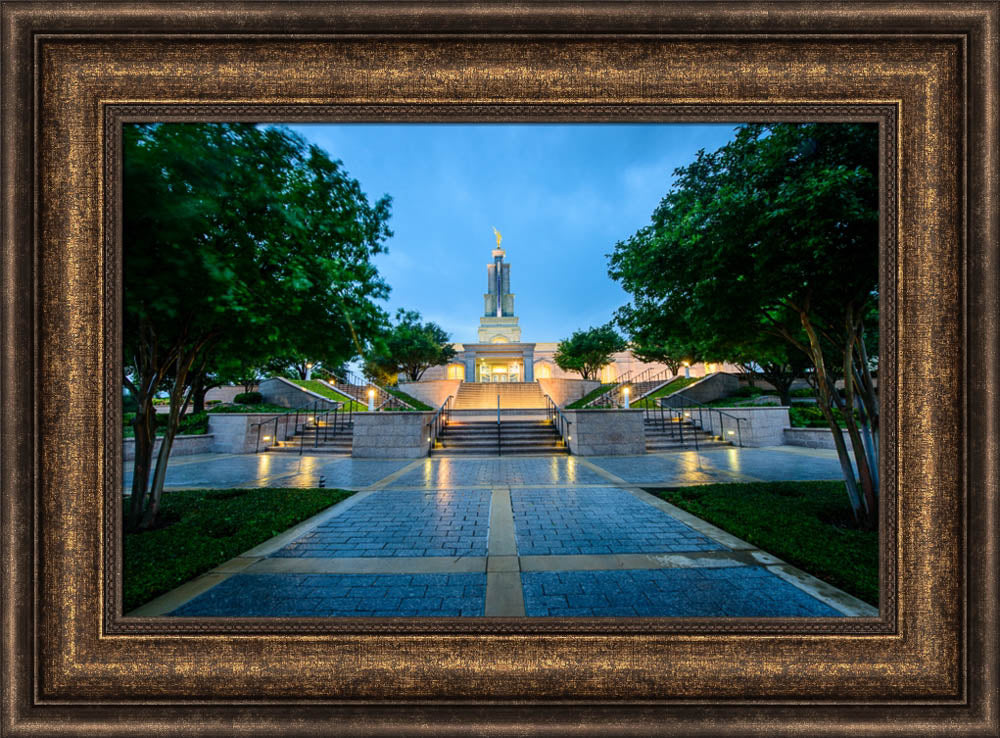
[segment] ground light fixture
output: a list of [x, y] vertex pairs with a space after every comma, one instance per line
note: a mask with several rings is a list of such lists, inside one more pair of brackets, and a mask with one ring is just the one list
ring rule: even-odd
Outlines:
[[623, 408], [627, 409], [629, 405], [629, 397], [630, 389], [626, 386], [623, 390]]
[[368, 390], [368, 409], [369, 413], [374, 411], [374, 405], [375, 391], [373, 387]]

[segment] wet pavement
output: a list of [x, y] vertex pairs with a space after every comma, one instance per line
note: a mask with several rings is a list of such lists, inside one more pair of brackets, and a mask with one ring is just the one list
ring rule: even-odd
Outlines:
[[138, 609], [134, 615], [381, 617], [385, 616], [672, 617], [836, 617], [877, 614], [875, 609], [643, 491], [641, 487], [748, 481], [839, 479], [840, 471], [835, 452], [779, 447], [767, 449], [724, 449], [627, 457], [536, 457], [364, 460], [352, 458], [213, 455], [182, 457], [171, 462], [166, 487], [307, 487], [323, 478], [325, 486], [353, 489], [359, 492], [287, 534], [252, 550], [232, 563]]

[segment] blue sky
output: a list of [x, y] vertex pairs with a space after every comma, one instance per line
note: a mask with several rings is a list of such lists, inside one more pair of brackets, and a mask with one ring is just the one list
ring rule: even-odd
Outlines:
[[690, 162], [699, 148], [714, 150], [733, 138], [732, 124], [297, 124], [290, 127], [340, 160], [372, 201], [385, 193], [393, 197], [389, 253], [377, 257], [378, 268], [393, 289], [386, 308], [394, 313], [397, 307], [415, 309], [447, 330], [455, 341], [474, 341], [486, 289], [486, 269], [494, 243], [493, 226], [502, 233], [524, 342], [557, 341], [577, 330], [607, 322], [628, 297], [607, 275], [607, 254], [621, 241], [649, 222], [650, 215], [670, 186], [673, 170]]

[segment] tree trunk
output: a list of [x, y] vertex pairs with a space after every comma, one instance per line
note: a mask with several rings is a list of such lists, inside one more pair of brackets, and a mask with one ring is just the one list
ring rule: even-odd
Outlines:
[[799, 310], [800, 321], [808, 337], [810, 353], [816, 374], [816, 386], [818, 390], [817, 403], [831, 430], [841, 466], [848, 495], [856, 522], [869, 529], [873, 528], [875, 523], [874, 511], [868, 507], [867, 502], [858, 488], [858, 484], [853, 465], [839, 426], [833, 413], [835, 388], [827, 373], [819, 338], [805, 310]]
[[171, 449], [179, 425], [179, 421], [192, 397], [188, 385], [190, 371], [201, 350], [205, 347], [207, 340], [192, 347], [189, 353], [179, 355], [177, 359], [177, 371], [171, 392], [169, 421], [165, 430], [147, 500], [146, 508], [143, 512], [139, 528], [148, 529], [154, 525], [159, 508]]
[[192, 399], [192, 413], [195, 414], [205, 412], [205, 396], [210, 388], [207, 383], [204, 374], [199, 374], [193, 381], [192, 391], [191, 395]]
[[152, 403], [153, 393], [140, 391], [137, 395], [138, 407], [133, 424], [135, 439], [132, 488], [128, 515], [126, 522], [126, 529], [133, 530], [138, 527], [146, 501], [149, 480], [152, 469], [152, 458], [156, 440], [155, 429], [155, 408]]

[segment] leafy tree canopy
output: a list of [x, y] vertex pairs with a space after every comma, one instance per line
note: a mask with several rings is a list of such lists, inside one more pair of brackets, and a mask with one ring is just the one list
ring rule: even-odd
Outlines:
[[197, 377], [209, 372], [237, 374], [260, 365], [270, 356], [287, 353], [346, 359], [359, 353], [386, 318], [376, 302], [388, 296], [388, 288], [370, 259], [386, 249], [390, 200], [386, 196], [370, 204], [357, 181], [348, 176], [341, 163], [286, 129], [242, 124], [138, 124], [124, 127], [124, 320], [125, 380], [139, 404], [136, 420], [136, 456], [130, 525], [153, 523], [177, 420], [174, 416], [164, 440], [151, 488], [149, 484], [152, 449], [151, 398], [160, 388], [171, 387], [171, 415], [179, 414]]
[[625, 350], [627, 346], [625, 339], [609, 324], [574, 332], [569, 338], [559, 342], [553, 360], [561, 369], [580, 373], [583, 379], [596, 380], [602, 367], [612, 363], [614, 353]]
[[447, 364], [456, 354], [447, 332], [434, 322], [421, 322], [421, 313], [400, 308], [395, 315], [395, 324], [378, 339], [366, 358], [365, 374], [374, 379], [392, 377], [400, 373], [404, 374], [412, 381], [418, 381], [428, 368]]
[[[877, 401], [869, 372], [874, 363], [867, 351], [866, 331], [876, 328], [870, 317], [877, 300], [878, 260], [878, 129], [872, 124], [772, 124], [740, 126], [733, 141], [713, 153], [700, 151], [692, 163], [675, 171], [674, 183], [652, 215], [651, 224], [617, 245], [610, 257], [610, 273], [631, 294], [633, 305], [623, 313], [632, 330], [656, 337], [677, 335], [673, 327], [683, 326], [682, 336], [708, 353], [731, 353], [764, 335], [780, 338], [807, 358], [820, 396], [820, 406], [835, 428], [834, 406], [862, 404], [862, 428], [847, 424], [857, 464], [854, 469], [846, 447], [838, 448], [854, 510], [862, 522], [873, 524], [877, 499]], [[838, 375], [846, 381], [843, 396], [833, 387]], [[760, 348], [773, 355], [775, 343]], [[842, 446], [840, 432], [833, 439]]]

